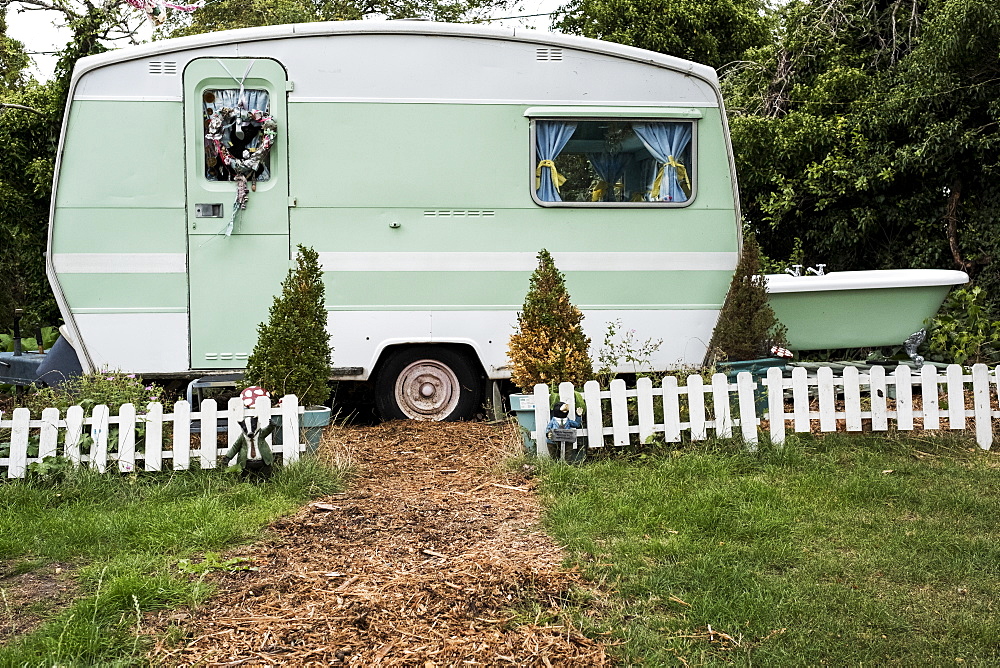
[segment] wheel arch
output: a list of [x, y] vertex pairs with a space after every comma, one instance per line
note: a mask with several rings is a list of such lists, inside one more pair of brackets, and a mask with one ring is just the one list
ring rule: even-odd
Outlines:
[[392, 355], [405, 349], [428, 346], [439, 346], [460, 354], [474, 364], [475, 368], [485, 381], [487, 376], [478, 347], [473, 341], [467, 340], [441, 341], [417, 341], [410, 340], [403, 342], [386, 342], [376, 354], [369, 376], [369, 380], [375, 381], [384, 367], [386, 362]]

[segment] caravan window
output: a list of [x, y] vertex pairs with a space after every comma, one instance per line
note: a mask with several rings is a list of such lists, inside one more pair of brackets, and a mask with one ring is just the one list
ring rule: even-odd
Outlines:
[[589, 119], [545, 120], [534, 120], [534, 198], [539, 204], [562, 203], [576, 205], [686, 205], [692, 199], [694, 171], [692, 163], [694, 126], [692, 121], [624, 120], [593, 120]]
[[260, 150], [265, 139], [264, 126], [269, 117], [269, 96], [267, 90], [237, 89], [206, 89], [202, 94], [205, 137], [205, 175], [209, 181], [232, 181], [241, 175], [255, 181], [267, 181], [270, 177], [268, 151], [264, 151], [263, 158], [253, 155]]

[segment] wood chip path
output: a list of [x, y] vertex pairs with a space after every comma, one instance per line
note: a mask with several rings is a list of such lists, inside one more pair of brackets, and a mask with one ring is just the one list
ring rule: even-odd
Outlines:
[[247, 557], [260, 570], [210, 574], [219, 591], [206, 605], [189, 614], [165, 613], [158, 621], [160, 632], [168, 623], [181, 624], [188, 636], [178, 645], [158, 644], [151, 658], [156, 664], [174, 666], [478, 666], [609, 666], [603, 645], [581, 635], [560, 612], [566, 600], [584, 586], [576, 574], [561, 567], [564, 554], [541, 530], [533, 482], [524, 471], [506, 472], [499, 468], [505, 454], [520, 446], [514, 429], [481, 424], [394, 422], [373, 427], [342, 429], [326, 434], [324, 456], [352, 459], [359, 473], [346, 493], [325, 498], [272, 525], [269, 539], [226, 555]]

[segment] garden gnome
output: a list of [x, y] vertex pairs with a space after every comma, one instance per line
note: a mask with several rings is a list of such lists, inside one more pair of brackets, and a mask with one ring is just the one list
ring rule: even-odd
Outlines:
[[[557, 442], [553, 437], [553, 430], [560, 429], [578, 429], [582, 427], [581, 421], [569, 417], [569, 404], [557, 400], [553, 405], [551, 412], [551, 420], [547, 423], [545, 431], [547, 442], [554, 444]], [[582, 415], [582, 409], [578, 409], [578, 415]]]
[[[273, 423], [269, 423], [259, 430], [259, 419], [247, 415], [244, 420], [238, 422], [241, 428], [242, 432], [224, 456], [224, 462], [230, 462], [235, 456], [237, 460], [236, 465], [246, 473], [256, 473], [260, 475], [268, 475], [274, 462], [274, 456], [266, 440], [277, 426]], [[257, 398], [264, 396], [270, 397], [269, 393], [261, 387], [253, 386], [243, 390], [241, 394], [241, 401], [245, 407], [250, 408], [255, 405]]]

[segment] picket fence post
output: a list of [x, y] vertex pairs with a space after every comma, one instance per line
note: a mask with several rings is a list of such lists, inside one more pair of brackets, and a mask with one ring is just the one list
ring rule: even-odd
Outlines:
[[549, 389], [547, 385], [543, 384], [536, 384], [534, 388], [535, 414], [536, 442], [536, 456], [543, 459], [549, 459], [549, 454], [547, 440], [545, 434], [545, 428], [550, 418], [549, 395]]
[[939, 378], [937, 368], [930, 364], [925, 364], [921, 369], [921, 388], [923, 423], [924, 430], [935, 430], [940, 429], [940, 419], [938, 393]]
[[949, 430], [964, 430], [966, 426], [963, 370], [960, 365], [952, 364], [946, 368]]
[[770, 437], [771, 442], [776, 445], [782, 445], [785, 440], [786, 430], [784, 404], [784, 380], [782, 370], [776, 367], [770, 367], [767, 372], [768, 414]]
[[794, 428], [795, 432], [802, 433], [807, 433], [811, 431], [811, 425], [809, 411], [809, 400], [807, 370], [802, 367], [794, 367], [792, 374], [793, 408]]
[[975, 431], [977, 443], [981, 449], [988, 450], [992, 444], [992, 429], [989, 372], [986, 364], [975, 364], [972, 368], [972, 377], [974, 408]]
[[852, 432], [860, 432], [862, 429], [860, 373], [857, 367], [850, 366], [844, 369], [843, 376], [845, 409], [846, 417], [845, 422], [847, 431]]
[[174, 405], [173, 432], [173, 470], [187, 470], [190, 466], [190, 437], [191, 415], [190, 405], [187, 401], [181, 400]]
[[84, 421], [84, 414], [82, 406], [72, 406], [67, 409], [66, 428], [66, 433], [64, 445], [64, 450], [66, 458], [75, 466], [79, 466], [81, 462], [80, 443], [83, 431]]
[[629, 444], [629, 423], [625, 381], [621, 379], [613, 379], [610, 386], [611, 396], [612, 438], [614, 446], [625, 446]]
[[291, 394], [283, 397], [281, 401], [280, 410], [282, 421], [282, 444], [283, 462], [286, 464], [299, 461], [302, 445], [300, 441], [301, 436], [299, 426], [299, 403], [296, 395]]
[[648, 377], [642, 377], [637, 379], [636, 387], [637, 395], [638, 427], [639, 444], [645, 444], [654, 436], [654, 413], [652, 380]]
[[60, 420], [60, 412], [58, 408], [47, 408], [42, 411], [41, 417], [42, 425], [40, 430], [40, 434], [38, 460], [42, 461], [47, 457], [57, 455], [58, 439], [58, 431]]
[[92, 441], [90, 456], [90, 464], [101, 474], [106, 472], [108, 456], [108, 442], [110, 423], [109, 406], [102, 404], [94, 407], [90, 420]]
[[911, 431], [914, 427], [912, 395], [912, 377], [910, 367], [903, 365], [898, 365], [894, 373], [896, 390], [896, 428], [900, 431]]
[[213, 469], [217, 467], [218, 451], [218, 407], [215, 399], [205, 399], [200, 406], [200, 440], [199, 457], [202, 469]]
[[678, 382], [675, 376], [668, 375], [662, 379], [662, 394], [664, 421], [664, 442], [679, 442], [681, 438], [680, 407], [679, 402]]
[[30, 411], [26, 408], [14, 408], [11, 431], [11, 446], [8, 461], [8, 478], [19, 478], [24, 476], [27, 466], [27, 449], [29, 434]]
[[727, 376], [721, 372], [712, 375], [711, 385], [715, 418], [715, 429], [716, 437], [723, 438], [732, 438], [732, 419], [729, 395], [729, 384]]
[[887, 391], [887, 384], [884, 366], [875, 366], [871, 368], [869, 376], [871, 409], [872, 415], [872, 431], [888, 431]]
[[162, 471], [163, 436], [163, 405], [158, 402], [148, 403], [145, 421], [144, 470], [149, 471]]
[[134, 405], [130, 403], [121, 406], [119, 410], [118, 421], [119, 432], [118, 445], [118, 468], [120, 472], [132, 472], [135, 468], [135, 433], [136, 411]]
[[750, 451], [757, 451], [758, 435], [757, 430], [759, 422], [756, 414], [755, 385], [751, 373], [743, 371], [737, 374], [737, 395], [741, 434]]
[[584, 385], [584, 394], [586, 410], [585, 416], [588, 435], [588, 447], [603, 447], [604, 444], [603, 435], [602, 404], [600, 394], [600, 384], [595, 380], [589, 380]]
[[687, 392], [689, 412], [690, 432], [691, 440], [696, 441], [705, 440], [707, 437], [706, 419], [704, 397], [704, 382], [700, 375], [688, 375]]

